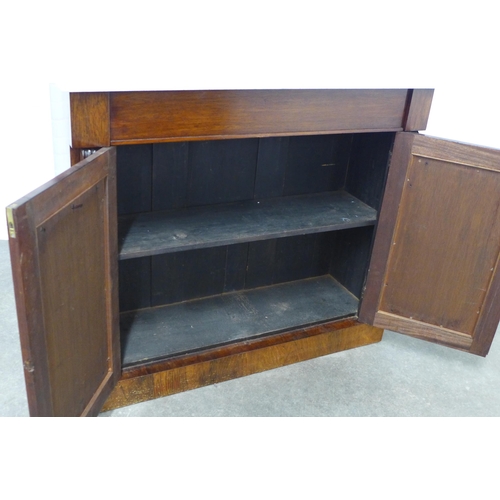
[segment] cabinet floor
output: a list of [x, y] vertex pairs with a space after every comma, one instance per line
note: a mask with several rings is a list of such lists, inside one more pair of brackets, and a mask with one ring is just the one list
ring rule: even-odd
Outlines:
[[236, 340], [249, 339], [265, 334], [277, 332], [292, 328], [296, 325], [307, 326], [322, 322], [356, 315], [358, 307], [358, 300], [330, 276], [323, 276], [250, 290], [246, 290], [149, 309], [121, 314], [121, 325], [122, 359], [125, 366], [170, 355], [190, 352], [202, 348], [226, 344]]
[[[488, 357], [482, 358], [389, 332], [385, 332], [382, 342], [195, 390], [130, 406], [101, 414], [105, 417], [142, 416], [345, 416], [500, 416], [500, 336], [496, 336]], [[7, 241], [0, 242], [0, 417], [29, 415], [26, 396]]]

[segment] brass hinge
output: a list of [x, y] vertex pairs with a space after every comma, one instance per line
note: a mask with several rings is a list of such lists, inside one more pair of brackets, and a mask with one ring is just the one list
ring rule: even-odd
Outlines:
[[7, 220], [9, 235], [12, 238], [16, 238], [16, 232], [12, 208], [7, 207], [9, 208], [6, 208]]

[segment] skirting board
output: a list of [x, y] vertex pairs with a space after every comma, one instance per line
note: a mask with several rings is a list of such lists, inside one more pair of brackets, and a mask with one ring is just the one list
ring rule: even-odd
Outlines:
[[197, 355], [199, 361], [193, 364], [191, 360], [175, 359], [125, 372], [106, 402], [102, 411], [107, 411], [117, 408], [233, 379], [341, 351], [378, 342], [382, 339], [383, 329], [362, 324], [353, 318], [329, 323], [250, 342], [245, 342], [219, 349], [215, 349]]

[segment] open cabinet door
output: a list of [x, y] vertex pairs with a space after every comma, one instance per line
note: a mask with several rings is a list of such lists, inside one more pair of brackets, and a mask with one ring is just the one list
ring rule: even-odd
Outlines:
[[396, 137], [364, 295], [360, 311], [360, 320], [370, 324], [484, 356], [488, 353], [500, 318], [500, 151], [431, 138], [412, 133], [399, 133]]
[[7, 208], [11, 257], [22, 351], [30, 414], [34, 416], [88, 416], [97, 414], [120, 375], [120, 360], [117, 285], [116, 164], [116, 148], [105, 148], [54, 179]]

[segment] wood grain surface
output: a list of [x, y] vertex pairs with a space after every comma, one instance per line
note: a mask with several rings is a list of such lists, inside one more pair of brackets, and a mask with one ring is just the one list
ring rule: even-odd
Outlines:
[[117, 271], [115, 148], [102, 150], [91, 159], [85, 160], [12, 205], [16, 226], [16, 237], [10, 239], [17, 307], [30, 414], [34, 416], [63, 416], [96, 415], [120, 374]]
[[402, 130], [408, 90], [343, 90], [254, 90], [143, 92], [115, 92], [110, 95], [111, 123], [111, 143], [115, 145], [144, 142], [159, 142], [176, 140], [215, 139], [234, 137], [245, 137], [290, 135], [374, 130]]
[[362, 305], [360, 317], [365, 321], [374, 313], [374, 324], [442, 343], [482, 355], [486, 355], [500, 316], [500, 305], [493, 306], [493, 297], [498, 295], [498, 266], [500, 251], [500, 151], [414, 135], [402, 134], [397, 138], [386, 195], [387, 205], [382, 209], [367, 287], [368, 302]]
[[90, 148], [110, 145], [110, 122], [109, 93], [101, 92], [90, 92], [86, 93], [70, 93], [70, 108], [71, 120], [72, 148]]
[[289, 334], [280, 334], [275, 341], [272, 337], [243, 343], [198, 355], [196, 359], [189, 357], [186, 364], [182, 358], [171, 361], [169, 365], [148, 366], [141, 369], [149, 372], [143, 374], [132, 372], [128, 375], [126, 372], [104, 405], [103, 411], [108, 411], [112, 409], [193, 389], [272, 369], [340, 351], [378, 342], [382, 339], [383, 330], [358, 323], [354, 320], [345, 320], [337, 322], [295, 331]]

